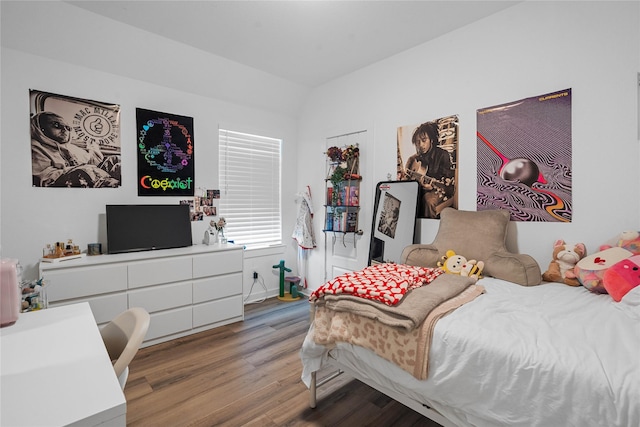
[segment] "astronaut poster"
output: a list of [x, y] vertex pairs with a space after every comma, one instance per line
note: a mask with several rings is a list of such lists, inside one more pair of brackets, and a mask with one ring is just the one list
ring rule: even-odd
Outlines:
[[504, 209], [510, 211], [512, 221], [572, 222], [572, 144], [571, 121], [571, 88], [555, 92], [477, 110], [477, 210]]
[[32, 168], [32, 186], [37, 187], [69, 187], [86, 188], [121, 187], [120, 105], [61, 95], [30, 89], [29, 93], [30, 111], [30, 125]]
[[194, 196], [194, 153], [193, 118], [136, 108], [138, 167], [138, 196]]

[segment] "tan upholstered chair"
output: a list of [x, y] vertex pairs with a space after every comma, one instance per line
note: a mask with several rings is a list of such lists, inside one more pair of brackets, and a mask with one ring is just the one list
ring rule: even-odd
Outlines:
[[148, 330], [150, 322], [150, 316], [145, 309], [138, 307], [134, 307], [123, 312], [103, 327], [100, 331], [122, 389], [124, 389], [128, 376], [129, 371], [128, 366], [136, 354], [142, 343]]

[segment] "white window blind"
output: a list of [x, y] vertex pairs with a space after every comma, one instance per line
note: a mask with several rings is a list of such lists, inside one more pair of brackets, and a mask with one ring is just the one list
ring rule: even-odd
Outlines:
[[220, 129], [219, 134], [219, 175], [221, 195], [219, 216], [226, 218], [225, 236], [237, 244], [244, 245], [248, 248], [282, 243], [281, 220], [281, 152], [282, 140], [261, 136]]

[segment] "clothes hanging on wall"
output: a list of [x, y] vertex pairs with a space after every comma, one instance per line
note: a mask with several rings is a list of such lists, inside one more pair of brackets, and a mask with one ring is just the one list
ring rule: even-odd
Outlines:
[[297, 195], [300, 203], [297, 219], [292, 236], [296, 241], [298, 245], [298, 273], [301, 279], [301, 283], [306, 289], [307, 285], [307, 270], [308, 252], [312, 249], [316, 247], [316, 242], [312, 224], [313, 214], [313, 205], [311, 199], [311, 194], [310, 187], [306, 186], [305, 190]]

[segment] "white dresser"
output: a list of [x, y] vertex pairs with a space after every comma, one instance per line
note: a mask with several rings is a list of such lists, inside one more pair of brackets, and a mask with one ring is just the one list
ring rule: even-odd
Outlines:
[[40, 262], [40, 275], [45, 281], [50, 308], [85, 301], [89, 303], [98, 324], [106, 323], [126, 309], [136, 306], [145, 308], [151, 315], [151, 323], [143, 347], [238, 321], [244, 319], [243, 292], [243, 247], [231, 244], [210, 245], [198, 245], [182, 248], [119, 254], [91, 256], [54, 263]]

